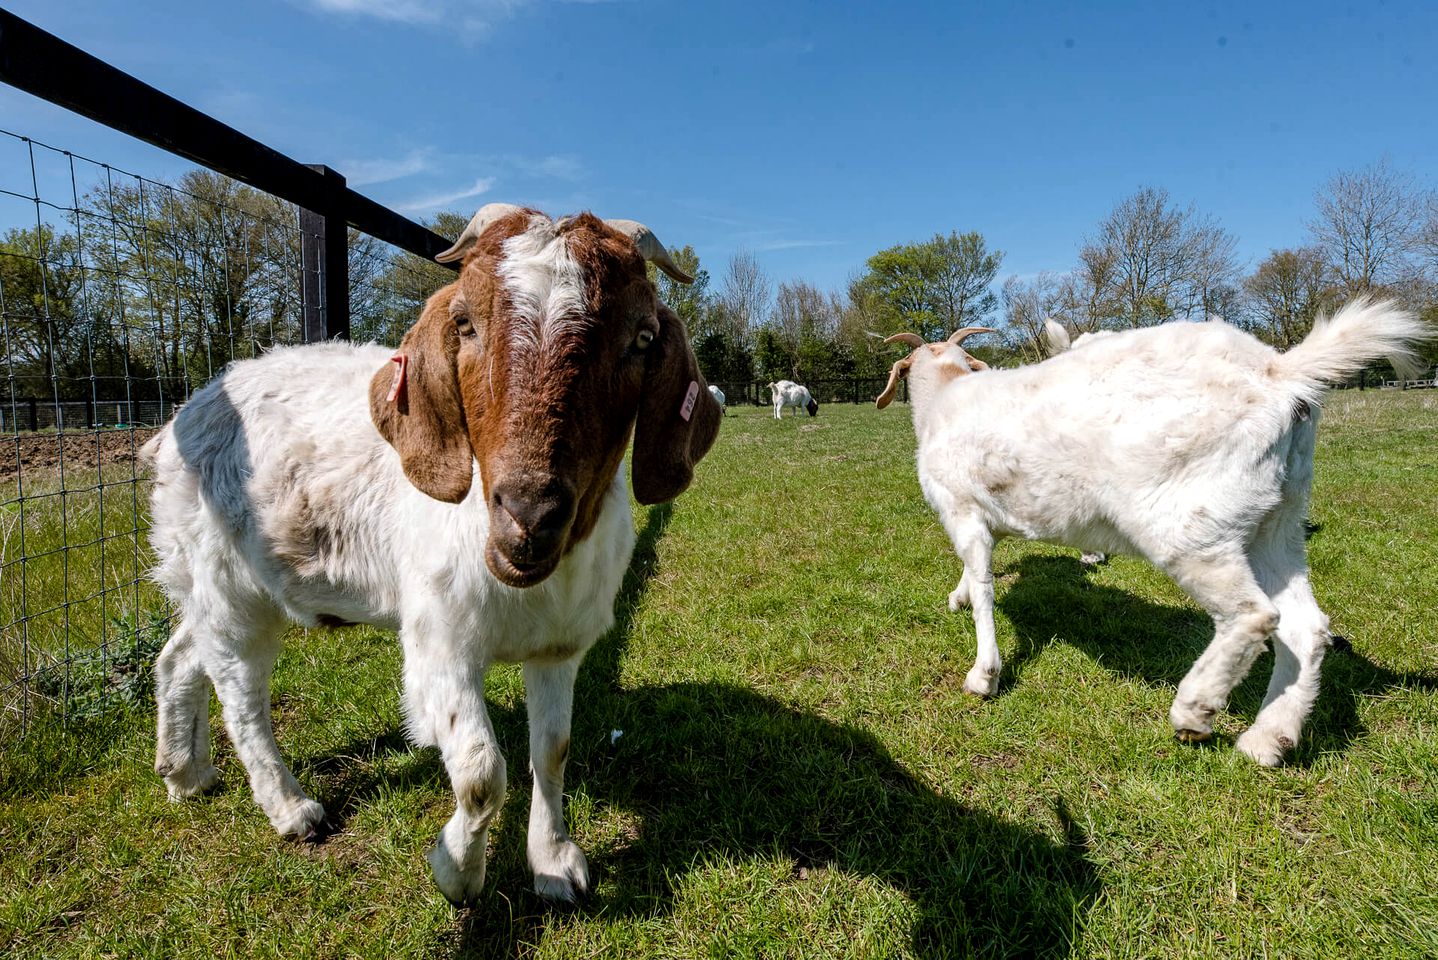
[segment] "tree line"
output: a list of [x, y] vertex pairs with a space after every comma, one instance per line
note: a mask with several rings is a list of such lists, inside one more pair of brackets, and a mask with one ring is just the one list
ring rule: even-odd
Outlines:
[[[732, 255], [716, 281], [690, 245], [670, 250], [676, 263], [697, 279], [687, 286], [653, 273], [659, 295], [684, 320], [705, 376], [717, 382], [883, 376], [894, 355], [879, 339], [904, 329], [934, 340], [965, 324], [996, 326], [1003, 335], [978, 353], [1000, 364], [1041, 358], [1043, 320], [1053, 317], [1077, 333], [1221, 316], [1282, 349], [1300, 341], [1319, 314], [1360, 293], [1385, 293], [1438, 320], [1438, 196], [1384, 161], [1337, 174], [1317, 191], [1313, 213], [1298, 244], [1271, 252], [1249, 270], [1236, 260], [1236, 239], [1214, 219], [1177, 203], [1160, 187], [1144, 187], [1120, 201], [1079, 245], [1071, 270], [998, 280], [1005, 256], [976, 231], [940, 233], [921, 241], [896, 244], [871, 254], [841, 290], [824, 290], [801, 279], [774, 282], [751, 252]], [[171, 186], [147, 181], [97, 184], [59, 223], [11, 228], [0, 237], [0, 303], [11, 397], [181, 399], [232, 360], [302, 339], [300, 228], [293, 206], [209, 171], [196, 169]], [[444, 268], [353, 231], [349, 237], [351, 330], [355, 339], [396, 342], [431, 292], [454, 277]], [[444, 212], [426, 224], [442, 235], [458, 235], [468, 215]]]

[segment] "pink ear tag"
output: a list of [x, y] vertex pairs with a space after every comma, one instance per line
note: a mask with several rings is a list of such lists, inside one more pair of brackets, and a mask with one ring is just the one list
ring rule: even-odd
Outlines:
[[391, 357], [391, 361], [397, 364], [391, 386], [387, 396], [387, 402], [394, 403], [398, 398], [405, 385], [408, 359], [406, 354], [401, 353]]
[[699, 388], [697, 381], [691, 381], [688, 388], [685, 398], [681, 406], [680, 413], [682, 420], [689, 421], [697, 399]]

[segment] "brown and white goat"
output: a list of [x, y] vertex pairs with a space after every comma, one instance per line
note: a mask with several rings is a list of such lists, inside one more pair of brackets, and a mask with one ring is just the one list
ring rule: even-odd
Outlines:
[[158, 734], [156, 766], [174, 799], [197, 794], [216, 783], [207, 719], [210, 680], [257, 802], [280, 833], [309, 838], [322, 828], [324, 809], [304, 794], [280, 757], [271, 728], [269, 681], [286, 619], [310, 626], [362, 622], [399, 630], [404, 653], [404, 713], [411, 738], [440, 748], [458, 805], [429, 856], [437, 885], [452, 902], [470, 901], [483, 886], [487, 829], [506, 795], [506, 768], [483, 702], [484, 674], [494, 661], [523, 663], [534, 783], [527, 851], [540, 894], [569, 901], [589, 887], [586, 857], [567, 835], [561, 804], [574, 681], [582, 656], [613, 623], [613, 605], [636, 538], [621, 464], [632, 435], [632, 491], [641, 504], [667, 501], [682, 492], [717, 433], [721, 413], [703, 383], [680, 320], [659, 302], [645, 274], [645, 258], [687, 283], [650, 231], [633, 221], [603, 221], [587, 213], [555, 221], [534, 210], [493, 203], [481, 209], [443, 260], [463, 260], [458, 279], [433, 295], [396, 350], [336, 343], [282, 349], [232, 366], [194, 397], [146, 449], [155, 462], [152, 539], [160, 561], [155, 576], [176, 604], [179, 621], [157, 664]]

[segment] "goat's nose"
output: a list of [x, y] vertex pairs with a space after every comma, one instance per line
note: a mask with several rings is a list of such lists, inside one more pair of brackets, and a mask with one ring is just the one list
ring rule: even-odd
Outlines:
[[576, 505], [574, 495], [562, 486], [550, 486], [536, 491], [500, 483], [491, 492], [491, 516], [512, 560], [522, 563], [535, 562], [547, 558], [558, 549], [575, 515]]

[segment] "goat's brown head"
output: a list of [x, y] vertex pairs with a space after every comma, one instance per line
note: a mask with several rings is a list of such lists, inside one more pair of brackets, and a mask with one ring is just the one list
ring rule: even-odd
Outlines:
[[455, 245], [436, 259], [463, 262], [458, 280], [435, 293], [401, 343], [396, 362], [377, 372], [371, 382], [370, 409], [379, 432], [397, 450], [409, 481], [432, 498], [457, 503], [469, 496], [476, 460], [490, 521], [484, 560], [495, 577], [512, 586], [532, 586], [547, 578], [567, 551], [590, 533], [633, 434], [632, 490], [642, 504], [672, 500], [691, 483], [693, 468], [715, 439], [722, 415], [699, 370], [680, 319], [660, 303], [644, 272], [646, 258], [680, 282], [690, 282], [647, 228], [633, 221], [601, 220], [587, 213], [554, 221], [536, 210], [492, 203], [479, 210]]
[[976, 327], [964, 327], [952, 334], [947, 341], [939, 343], [927, 343], [915, 333], [897, 333], [885, 339], [883, 343], [903, 343], [913, 348], [909, 354], [893, 364], [886, 387], [876, 400], [876, 406], [881, 409], [887, 407], [895, 397], [899, 380], [908, 376], [916, 362], [935, 362], [934, 368], [945, 381], [970, 373], [988, 369], [988, 365], [964, 351], [961, 345], [966, 338], [974, 334], [995, 332], [992, 328]]

